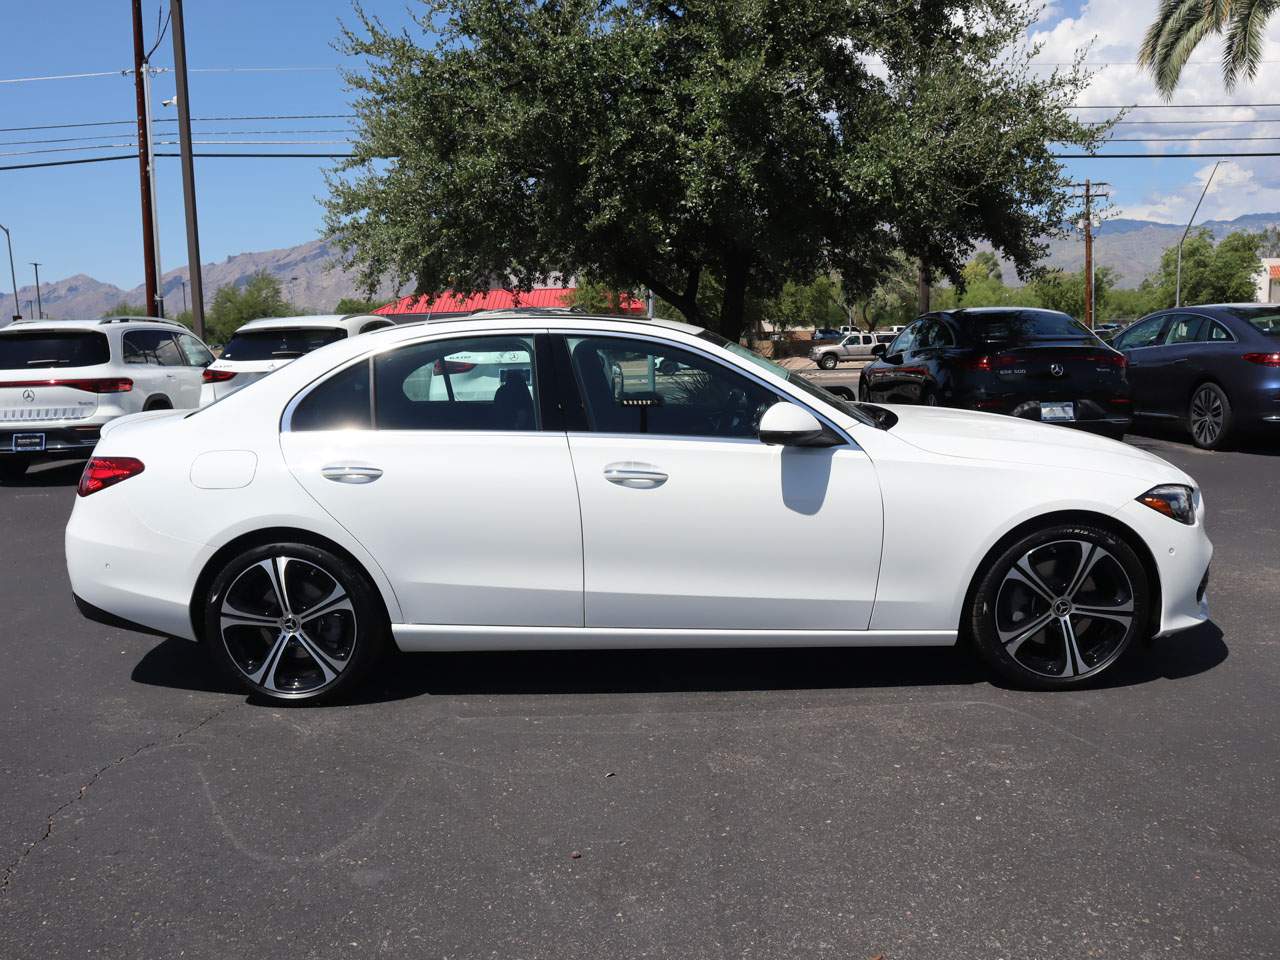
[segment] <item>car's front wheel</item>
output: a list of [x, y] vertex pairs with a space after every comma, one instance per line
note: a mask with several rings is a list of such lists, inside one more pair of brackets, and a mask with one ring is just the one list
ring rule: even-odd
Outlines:
[[981, 574], [968, 610], [968, 624], [980, 653], [1000, 674], [1020, 686], [1042, 689], [1074, 687], [1093, 679], [1117, 662], [1147, 625], [1150, 607], [1150, 588], [1144, 567], [1134, 551], [1123, 539], [1106, 529], [1085, 524], [1058, 524], [1027, 534], [999, 554]]
[[279, 702], [314, 702], [333, 699], [357, 684], [382, 651], [388, 629], [385, 614], [374, 587], [354, 564], [326, 550], [305, 544], [287, 543], [255, 547], [229, 561], [213, 580], [206, 605], [204, 639], [212, 655], [228, 674], [254, 694]]

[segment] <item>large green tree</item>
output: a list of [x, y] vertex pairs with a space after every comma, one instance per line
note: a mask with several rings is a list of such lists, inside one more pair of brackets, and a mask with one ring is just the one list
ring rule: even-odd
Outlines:
[[[1262, 239], [1261, 234], [1244, 231], [1232, 232], [1215, 243], [1212, 232], [1202, 227], [1188, 236], [1182, 248], [1181, 303], [1187, 304], [1224, 303], [1252, 301], [1255, 295], [1254, 278], [1259, 266], [1258, 250]], [[1177, 268], [1177, 245], [1164, 250], [1158, 271], [1144, 280], [1140, 289], [1144, 291], [1151, 310], [1174, 306], [1176, 298]]]
[[279, 281], [267, 272], [259, 272], [250, 276], [242, 285], [228, 284], [218, 289], [207, 313], [206, 331], [209, 342], [225, 344], [237, 328], [250, 320], [264, 317], [291, 316], [299, 311], [284, 299]]
[[[387, 278], [421, 292], [529, 286], [567, 275], [587, 275], [620, 289], [648, 287], [690, 319], [735, 338], [748, 321], [749, 302], [777, 296], [786, 284], [838, 273], [849, 296], [866, 295], [901, 253], [954, 282], [979, 239], [986, 238], [1021, 271], [1031, 271], [1045, 250], [1043, 238], [1072, 217], [1074, 201], [1053, 151], [1062, 143], [1091, 148], [1104, 129], [1078, 122], [1069, 108], [1087, 79], [1080, 65], [1046, 75], [1028, 65], [1036, 50], [1022, 45], [1036, 10], [1028, 0], [669, 0], [426, 0], [414, 32], [394, 31], [356, 7], [357, 23], [341, 38], [343, 52], [365, 58], [368, 69], [348, 74], [358, 119], [354, 156], [330, 174], [326, 227], [369, 289]], [[708, 276], [721, 295], [715, 304], [705, 302]]]
[[1222, 75], [1227, 89], [1233, 89], [1241, 79], [1252, 80], [1262, 60], [1267, 22], [1280, 6], [1277, 0], [1161, 0], [1156, 17], [1148, 29], [1139, 53], [1139, 63], [1150, 71], [1163, 95], [1168, 98], [1176, 88], [1183, 69], [1198, 46], [1212, 35], [1224, 37], [1222, 53]]

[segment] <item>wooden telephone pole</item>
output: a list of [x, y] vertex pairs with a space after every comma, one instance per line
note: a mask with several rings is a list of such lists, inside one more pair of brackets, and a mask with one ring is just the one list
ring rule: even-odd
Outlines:
[[148, 68], [143, 33], [141, 0], [132, 0], [134, 55], [134, 74], [137, 108], [137, 146], [140, 169], [141, 207], [143, 235], [145, 284], [145, 313], [149, 316], [159, 315], [157, 298], [158, 278], [153, 208], [151, 159], [148, 148], [149, 142], [147, 79], [145, 72]]
[[1101, 182], [1095, 183], [1087, 179], [1081, 184], [1070, 184], [1076, 188], [1083, 188], [1084, 211], [1083, 216], [1084, 256], [1084, 325], [1091, 329], [1095, 326], [1094, 307], [1094, 271], [1093, 262], [1092, 203], [1095, 198], [1108, 196], [1107, 192], [1100, 192], [1096, 189], [1110, 184]]

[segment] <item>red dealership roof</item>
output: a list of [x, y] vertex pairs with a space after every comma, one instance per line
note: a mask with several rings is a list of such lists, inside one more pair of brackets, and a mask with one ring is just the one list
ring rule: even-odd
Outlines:
[[[447, 292], [435, 296], [423, 295], [405, 297], [376, 309], [374, 313], [381, 315], [463, 315], [482, 310], [525, 308], [561, 308], [570, 306], [576, 287], [550, 287], [524, 291], [511, 291], [500, 289], [469, 295], [464, 295]], [[645, 312], [644, 302], [624, 293], [620, 305], [623, 312], [641, 314]]]

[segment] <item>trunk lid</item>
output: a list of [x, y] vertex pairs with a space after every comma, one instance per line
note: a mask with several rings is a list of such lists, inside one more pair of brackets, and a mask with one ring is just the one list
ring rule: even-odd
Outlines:
[[1069, 400], [1089, 396], [1100, 391], [1113, 393], [1126, 383], [1126, 363], [1122, 355], [1100, 343], [1076, 340], [991, 343], [977, 362], [980, 369], [985, 368], [999, 385], [1006, 389], [1015, 389], [1029, 397]]
[[0, 424], [9, 425], [86, 419], [96, 412], [104, 369], [110, 361], [110, 348], [106, 336], [99, 331], [82, 329], [58, 330], [45, 327], [11, 329], [0, 332]]

